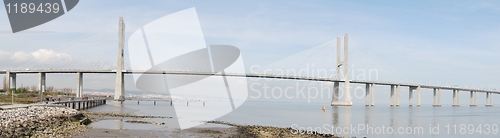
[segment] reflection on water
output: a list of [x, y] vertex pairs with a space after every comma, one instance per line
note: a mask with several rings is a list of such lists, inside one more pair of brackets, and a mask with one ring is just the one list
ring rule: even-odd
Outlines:
[[[453, 125], [470, 124], [475, 126], [487, 124], [492, 125], [500, 125], [500, 118], [497, 117], [500, 112], [500, 108], [496, 107], [434, 107], [430, 105], [423, 105], [419, 107], [414, 107], [402, 106], [398, 107], [392, 106], [353, 106], [327, 107], [326, 111], [321, 110], [322, 103], [273, 102], [247, 102], [240, 107], [230, 113], [215, 120], [227, 121], [240, 124], [259, 125], [286, 127], [291, 127], [295, 125], [301, 128], [311, 127], [324, 133], [331, 133], [343, 136], [370, 137], [397, 137], [408, 136], [406, 131], [415, 131], [408, 134], [412, 137], [470, 137], [474, 136], [483, 137], [493, 137], [497, 135], [490, 134], [460, 134], [460, 132], [448, 134], [450, 130], [445, 127], [448, 125]], [[137, 105], [137, 102], [127, 101], [122, 105], [109, 105], [113, 102], [108, 102], [108, 105], [101, 106], [91, 109], [95, 111], [109, 111], [144, 115], [171, 116], [176, 113], [171, 112], [169, 104], [160, 102], [156, 105], [146, 102], [141, 102], [141, 105]], [[125, 120], [110, 120], [103, 123], [98, 122], [91, 125], [103, 128], [128, 129], [138, 129], [143, 128], [163, 130], [168, 129], [175, 128], [175, 123], [182, 119], [150, 119], [155, 122], [166, 122], [167, 128], [155, 125], [126, 123]], [[430, 133], [430, 126], [439, 126], [439, 134], [433, 134]], [[197, 106], [195, 102], [184, 108], [199, 109], [203, 109], [203, 105]], [[336, 131], [336, 128], [347, 128], [348, 132], [342, 130]], [[399, 127], [403, 129], [403, 134], [397, 133]], [[423, 133], [413, 133], [420, 130], [422, 128]], [[207, 102], [207, 107], [215, 103]], [[392, 128], [393, 133], [386, 133]], [[354, 127], [357, 131], [350, 131]], [[367, 127], [363, 130], [359, 127]], [[115, 124], [111, 126], [105, 124]], [[370, 126], [373, 130], [368, 130]]]
[[[114, 110], [112, 111], [117, 112], [121, 112], [119, 113], [123, 112], [123, 103], [119, 101], [116, 101], [112, 102], [112, 103], [114, 107]], [[123, 120], [121, 119], [117, 120], [111, 120], [114, 122], [115, 126], [116, 129], [123, 130]]]
[[91, 127], [96, 128], [102, 128], [120, 130], [125, 130], [129, 129], [140, 130], [162, 130], [168, 128], [168, 126], [159, 125], [145, 124], [137, 123], [133, 123], [123, 122], [127, 120], [119, 119], [115, 119], [111, 120], [103, 120], [90, 124]]

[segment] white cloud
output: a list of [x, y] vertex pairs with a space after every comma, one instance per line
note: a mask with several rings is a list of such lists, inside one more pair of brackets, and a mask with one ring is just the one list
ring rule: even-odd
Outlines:
[[72, 59], [71, 55], [64, 53], [59, 53], [53, 50], [44, 49], [40, 49], [32, 52], [18, 51], [13, 53], [0, 50], [0, 59], [4, 61], [10, 61], [15, 63], [34, 62], [39, 62], [60, 61], [67, 61], [72, 60]]
[[0, 50], [0, 58], [1, 60], [8, 59], [12, 56], [12, 53], [3, 51]]

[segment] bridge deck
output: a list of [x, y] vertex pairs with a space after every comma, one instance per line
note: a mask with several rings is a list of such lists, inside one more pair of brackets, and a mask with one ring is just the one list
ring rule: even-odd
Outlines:
[[[411, 87], [416, 87], [420, 86], [422, 88], [452, 90], [468, 91], [487, 92], [493, 93], [500, 94], [500, 91], [496, 90], [489, 90], [473, 88], [462, 88], [450, 86], [427, 85], [423, 84], [412, 84], [408, 83], [388, 82], [376, 81], [362, 80], [350, 80], [350, 83], [365, 84], [388, 85], [395, 85]], [[340, 80], [328, 78], [316, 78], [300, 76], [284, 76], [280, 75], [258, 74], [243, 74], [227, 73], [223, 76], [241, 77], [262, 78], [276, 79], [299, 80], [313, 81], [336, 82], [344, 82], [344, 80]], [[114, 74], [117, 72], [114, 70], [13, 70], [9, 73], [22, 74], [49, 73], [99, 73]], [[165, 71], [151, 71], [129, 70], [123, 70], [123, 74], [158, 74], [181, 75], [209, 75], [222, 76], [222, 73], [204, 72], [185, 72], [179, 71], [181, 72]], [[4, 74], [8, 71], [2, 70], [0, 74]]]

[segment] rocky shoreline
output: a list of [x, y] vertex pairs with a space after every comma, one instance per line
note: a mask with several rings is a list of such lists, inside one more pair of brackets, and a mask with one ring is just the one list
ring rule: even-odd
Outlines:
[[[323, 134], [315, 132], [300, 134], [294, 134], [291, 128], [286, 128], [267, 126], [242, 125], [219, 121], [209, 121], [206, 123], [219, 124], [230, 126], [230, 128], [195, 128], [179, 131], [166, 132], [164, 131], [151, 131], [131, 130], [127, 131], [117, 130], [107, 130], [95, 129], [85, 126], [95, 119], [92, 117], [105, 116], [123, 118], [171, 118], [173, 117], [155, 116], [145, 116], [129, 114], [106, 112], [79, 111], [63, 107], [31, 106], [32, 107], [0, 110], [0, 137], [51, 137], [55, 138], [62, 137], [71, 137], [75, 136], [80, 137], [109, 136], [136, 136], [136, 133], [144, 133], [144, 136], [149, 137], [167, 136], [180, 137], [256, 137], [260, 138], [271, 137], [283, 137], [308, 138], [337, 137], [331, 134]], [[142, 120], [128, 120], [129, 123], [137, 123], [157, 125], [166, 125], [168, 124]], [[134, 133], [128, 133], [129, 131]]]
[[85, 124], [91, 123], [84, 115], [80, 114], [77, 110], [66, 108], [57, 107], [37, 106], [32, 106], [25, 108], [17, 108], [4, 110], [0, 110], [0, 137], [70, 137], [74, 134], [86, 130]]

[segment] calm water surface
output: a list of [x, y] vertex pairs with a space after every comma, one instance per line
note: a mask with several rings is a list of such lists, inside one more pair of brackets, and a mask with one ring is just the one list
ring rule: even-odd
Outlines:
[[[407, 106], [393, 107], [386, 105], [379, 105], [370, 107], [362, 106], [333, 107], [326, 105], [326, 111], [320, 110], [324, 103], [275, 102], [251, 102], [249, 101], [230, 113], [215, 120], [218, 120], [241, 124], [274, 126], [283, 127], [290, 127], [302, 130], [314, 130], [326, 133], [333, 133], [341, 136], [372, 137], [499, 137], [498, 126], [500, 123], [500, 108], [496, 107], [486, 107], [482, 106], [472, 107], [463, 104], [461, 107], [453, 107], [446, 105], [439, 107], [433, 107], [430, 105], [415, 106], [411, 107]], [[136, 101], [125, 101], [122, 106], [109, 101], [107, 105], [96, 107], [90, 110], [99, 111], [130, 113], [144, 115], [167, 116], [176, 116], [168, 102], [158, 102], [155, 106], [152, 101], [142, 101], [138, 106]], [[180, 116], [176, 119], [140, 119], [167, 123], [168, 126], [126, 123], [121, 120], [106, 120], [90, 124], [96, 128], [125, 129], [164, 130], [174, 130], [176, 126], [169, 126], [169, 124], [175, 124], [184, 117]], [[210, 106], [217, 106], [219, 103], [208, 101], [205, 108], [201, 102], [194, 102], [185, 107], [193, 111], [205, 109]], [[201, 127], [221, 126], [219, 125], [202, 125]]]

